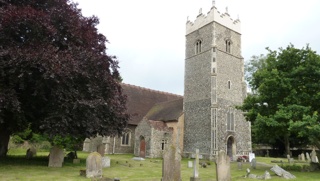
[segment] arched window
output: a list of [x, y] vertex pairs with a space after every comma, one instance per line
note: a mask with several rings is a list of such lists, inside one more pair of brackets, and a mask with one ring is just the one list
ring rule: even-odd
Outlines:
[[195, 54], [199, 54], [202, 50], [202, 41], [201, 40], [197, 40], [195, 46]]
[[131, 133], [132, 132], [129, 131], [125, 132], [122, 134], [121, 141], [121, 146], [130, 146]]
[[226, 51], [227, 53], [231, 53], [231, 42], [228, 38], [227, 40], [225, 40]]

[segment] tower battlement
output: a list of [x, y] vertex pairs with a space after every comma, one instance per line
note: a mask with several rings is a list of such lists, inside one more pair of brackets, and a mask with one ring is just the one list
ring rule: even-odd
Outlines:
[[196, 30], [212, 22], [216, 22], [240, 34], [241, 34], [240, 24], [241, 26], [241, 24], [239, 19], [233, 20], [230, 16], [227, 11], [224, 13], [220, 13], [214, 5], [207, 14], [207, 15], [202, 14], [202, 10], [200, 9], [199, 15], [197, 17], [194, 22], [187, 20], [186, 29], [186, 35], [187, 35]]

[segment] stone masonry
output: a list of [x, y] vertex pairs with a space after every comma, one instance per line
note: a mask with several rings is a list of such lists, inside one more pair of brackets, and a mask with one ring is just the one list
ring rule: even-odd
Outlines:
[[214, 5], [207, 15], [199, 14], [194, 22], [188, 21], [186, 27], [186, 43], [185, 76], [184, 111], [185, 120], [184, 141], [184, 156], [188, 156], [195, 148], [199, 148], [203, 157], [212, 158], [216, 156], [219, 150], [225, 150], [229, 157], [233, 158], [237, 155], [247, 155], [251, 150], [251, 132], [250, 123], [245, 121], [244, 117], [241, 111], [237, 110], [235, 106], [241, 105], [246, 95], [246, 87], [244, 79], [244, 72], [243, 68], [244, 64], [241, 54], [241, 42], [240, 21], [231, 19], [228, 13], [220, 14]]

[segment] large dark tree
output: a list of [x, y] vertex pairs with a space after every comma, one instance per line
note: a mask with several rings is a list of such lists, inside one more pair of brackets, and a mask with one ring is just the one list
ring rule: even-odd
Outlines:
[[285, 148], [287, 154], [290, 150], [290, 145], [296, 145], [303, 144], [307, 141], [312, 144], [320, 144], [319, 140], [320, 120], [317, 115], [320, 110], [320, 56], [309, 47], [298, 49], [291, 45], [286, 48], [280, 48], [279, 51], [270, 51], [261, 61], [263, 66], [258, 67], [256, 71], [252, 74], [252, 78], [249, 83], [255, 94], [250, 95], [245, 99], [244, 103], [240, 108], [246, 112], [246, 119], [251, 121], [253, 126], [253, 131], [256, 141], [266, 142], [268, 140], [275, 143], [281, 141]]
[[33, 131], [47, 134], [52, 137], [56, 136], [87, 137], [98, 135], [119, 135], [127, 123], [128, 117], [125, 106], [126, 99], [119, 84], [120, 76], [118, 70], [118, 62], [114, 56], [109, 56], [106, 51], [107, 38], [98, 32], [96, 27], [99, 22], [97, 17], [84, 17], [74, 3], [67, 0], [0, 0], [0, 156], [6, 156], [9, 136], [16, 132], [22, 131], [29, 126]]

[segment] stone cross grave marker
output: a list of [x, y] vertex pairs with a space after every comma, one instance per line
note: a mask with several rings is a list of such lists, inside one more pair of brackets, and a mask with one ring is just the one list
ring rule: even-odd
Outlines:
[[222, 151], [219, 151], [217, 160], [216, 161], [216, 180], [219, 181], [231, 181], [230, 163], [230, 159], [229, 156], [226, 155], [225, 151], [221, 150]]
[[102, 176], [102, 159], [101, 155], [97, 152], [93, 152], [89, 154], [86, 160], [86, 177], [89, 178], [101, 178]]
[[196, 149], [195, 158], [194, 162], [193, 177], [190, 177], [190, 181], [200, 181], [199, 174], [199, 149]]
[[62, 167], [62, 163], [64, 162], [64, 151], [60, 148], [56, 146], [55, 146], [51, 148], [49, 156], [49, 162], [48, 167]]
[[181, 156], [179, 152], [179, 149], [174, 146], [175, 145], [171, 145], [166, 148], [166, 149], [163, 156], [162, 169], [162, 181], [181, 181], [181, 170], [180, 166], [181, 162]]

